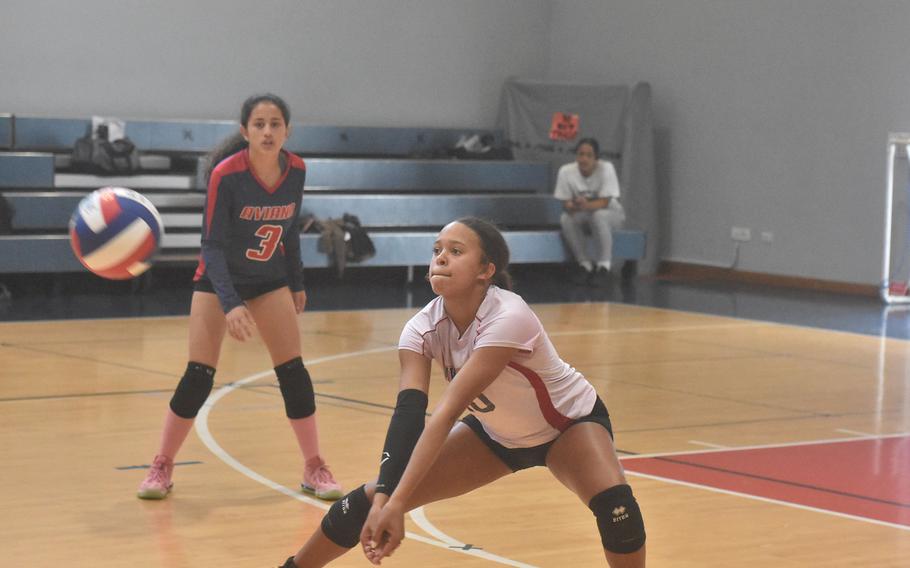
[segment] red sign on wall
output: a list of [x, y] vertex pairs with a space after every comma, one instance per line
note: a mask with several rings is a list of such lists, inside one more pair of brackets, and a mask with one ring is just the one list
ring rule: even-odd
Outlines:
[[555, 112], [552, 117], [549, 138], [552, 140], [572, 140], [577, 137], [579, 130], [579, 115], [560, 112]]

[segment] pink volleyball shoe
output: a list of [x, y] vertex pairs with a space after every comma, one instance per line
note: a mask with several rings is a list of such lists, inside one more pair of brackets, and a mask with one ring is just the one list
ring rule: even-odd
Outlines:
[[174, 466], [173, 460], [163, 455], [156, 455], [146, 477], [140, 485], [137, 494], [140, 499], [152, 499], [157, 500], [164, 499], [170, 492], [173, 486], [171, 479]]
[[343, 496], [341, 485], [335, 480], [332, 474], [322, 458], [318, 456], [307, 461], [304, 473], [304, 478], [301, 488], [303, 492], [313, 495], [321, 499], [335, 501]]

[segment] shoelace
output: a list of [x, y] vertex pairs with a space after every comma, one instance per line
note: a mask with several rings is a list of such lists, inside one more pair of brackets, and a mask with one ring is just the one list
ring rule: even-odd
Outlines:
[[167, 473], [167, 463], [163, 461], [155, 461], [150, 468], [148, 479], [162, 485], [167, 485], [169, 481]]

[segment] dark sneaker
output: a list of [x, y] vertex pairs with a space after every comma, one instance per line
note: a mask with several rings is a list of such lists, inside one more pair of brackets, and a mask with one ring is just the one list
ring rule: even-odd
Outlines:
[[589, 284], [594, 287], [604, 287], [608, 285], [610, 281], [610, 271], [604, 267], [600, 266], [592, 273], [589, 282]]
[[570, 281], [576, 285], [587, 285], [593, 273], [589, 271], [583, 266], [575, 263], [570, 269]]

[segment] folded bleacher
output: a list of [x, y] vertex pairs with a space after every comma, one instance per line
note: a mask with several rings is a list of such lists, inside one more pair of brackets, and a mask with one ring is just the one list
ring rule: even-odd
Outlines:
[[[373, 240], [378, 252], [364, 266], [427, 266], [435, 233], [449, 220], [470, 214], [494, 220], [503, 228], [515, 263], [554, 263], [568, 260], [559, 233], [560, 204], [551, 196], [549, 164], [534, 162], [448, 159], [443, 153], [465, 135], [488, 134], [499, 140], [499, 132], [473, 129], [438, 129], [305, 126], [297, 124], [286, 147], [304, 157], [309, 172], [302, 210], [319, 218], [337, 218], [346, 213], [357, 215]], [[0, 115], [0, 191], [15, 209], [12, 235], [0, 236], [0, 273], [82, 271], [81, 266], [70, 251], [66, 229], [70, 215], [83, 195], [101, 186], [114, 185], [129, 187], [146, 195], [160, 211], [166, 228], [157, 262], [191, 262], [198, 255], [205, 188], [202, 181], [205, 152], [238, 128], [232, 121], [127, 121], [126, 133], [141, 151], [143, 171], [134, 176], [104, 177], [69, 171], [69, 155], [77, 138], [86, 135], [91, 120]], [[617, 231], [614, 240], [614, 258], [641, 259], [645, 249], [645, 234], [640, 231]], [[325, 267], [330, 260], [317, 249], [318, 234], [302, 234], [301, 253], [306, 267]]]

